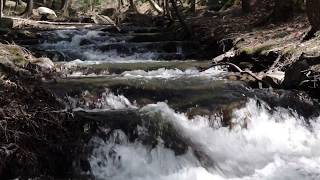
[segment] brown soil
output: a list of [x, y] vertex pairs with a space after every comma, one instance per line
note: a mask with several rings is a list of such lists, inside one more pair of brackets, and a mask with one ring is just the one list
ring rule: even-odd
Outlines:
[[56, 97], [42, 85], [41, 80], [44, 74], [40, 72], [41, 67], [30, 62], [36, 60], [28, 52], [15, 45], [8, 45], [0, 44], [0, 179], [12, 179], [17, 177], [26, 178], [38, 176], [69, 177], [74, 173], [71, 168], [76, 155], [82, 153], [73, 151], [76, 150], [81, 151], [81, 144], [80, 139], [81, 125], [77, 124], [70, 115], [58, 112], [64, 107], [61, 103], [57, 101]]

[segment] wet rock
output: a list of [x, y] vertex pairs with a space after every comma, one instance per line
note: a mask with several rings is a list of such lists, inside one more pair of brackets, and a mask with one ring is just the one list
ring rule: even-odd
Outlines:
[[0, 35], [5, 35], [9, 33], [10, 32], [9, 29], [5, 28], [0, 28]]
[[4, 18], [0, 19], [0, 28], [5, 29], [9, 29], [13, 28], [13, 20], [10, 18]]
[[307, 79], [306, 75], [303, 72], [303, 71], [308, 69], [309, 67], [309, 65], [306, 60], [302, 60], [294, 63], [287, 69], [285, 73], [285, 77], [282, 85], [286, 88], [294, 88], [298, 87], [301, 82]]
[[281, 71], [274, 71], [276, 72], [271, 72], [266, 74], [262, 79], [262, 81], [263, 81], [269, 84], [273, 87], [279, 87], [282, 83], [284, 79], [285, 75], [285, 73]]
[[131, 42], [154, 42], [167, 41], [171, 41], [175, 40], [175, 38], [174, 34], [170, 33], [139, 33], [135, 34], [132, 34], [133, 38], [128, 41]]
[[81, 46], [92, 44], [94, 43], [90, 40], [86, 39], [82, 39], [79, 44]]

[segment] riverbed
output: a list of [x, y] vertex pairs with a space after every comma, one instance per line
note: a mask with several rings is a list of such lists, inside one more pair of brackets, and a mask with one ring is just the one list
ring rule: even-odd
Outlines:
[[131, 28], [124, 33], [112, 32], [105, 29], [90, 30], [86, 29], [41, 32], [43, 39], [42, 43], [25, 46], [34, 52], [48, 56], [55, 61], [63, 75], [54, 83], [48, 82], [47, 86], [65, 103], [66, 107], [60, 111], [71, 111], [77, 116], [99, 122], [99, 129], [87, 142], [89, 170], [81, 172], [97, 179], [123, 180], [127, 179], [142, 180], [156, 179], [163, 180], [202, 180], [215, 179], [219, 180], [296, 179], [315, 180], [320, 178], [320, 155], [318, 151], [320, 144], [320, 121], [318, 102], [302, 92], [296, 91], [277, 90], [269, 88], [252, 88], [247, 82], [227, 79], [229, 72], [225, 67], [215, 67], [202, 71], [200, 67], [208, 67], [210, 62], [197, 53], [204, 53], [196, 43], [163, 38], [159, 39], [159, 32], [151, 28]]

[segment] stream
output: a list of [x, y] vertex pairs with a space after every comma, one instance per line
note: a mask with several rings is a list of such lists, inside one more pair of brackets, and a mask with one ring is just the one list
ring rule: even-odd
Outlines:
[[105, 29], [85, 29], [48, 31], [40, 32], [44, 40], [37, 44], [24, 46], [37, 54], [51, 57], [66, 76], [48, 85], [65, 103], [67, 109], [71, 109], [81, 118], [99, 122], [99, 126], [87, 144], [88, 154], [87, 158], [91, 168], [83, 174], [89, 174], [99, 180], [209, 180], [315, 180], [320, 179], [320, 126], [319, 103], [302, 92], [266, 89], [253, 89], [246, 82], [228, 80], [229, 71], [222, 67], [216, 67], [201, 72], [196, 67], [207, 67], [210, 61], [200, 60], [204, 53], [196, 42], [180, 41], [170, 36], [163, 36], [158, 29], [143, 27], [127, 27], [126, 31], [121, 33]]

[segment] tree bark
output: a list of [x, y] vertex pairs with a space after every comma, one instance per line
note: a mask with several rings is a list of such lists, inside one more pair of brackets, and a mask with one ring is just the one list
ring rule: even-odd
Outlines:
[[135, 11], [136, 13], [137, 9], [135, 5], [134, 0], [129, 0], [129, 8], [131, 11]]
[[70, 0], [62, 0], [61, 6], [60, 9], [62, 12], [64, 16], [68, 16], [68, 10], [70, 2]]
[[19, 4], [20, 6], [22, 4], [22, 0], [17, 0], [15, 1], [16, 3], [14, 9], [16, 11]]
[[196, 0], [190, 0], [190, 8], [192, 13], [195, 13], [196, 11]]
[[192, 34], [191, 28], [188, 25], [185, 21], [180, 13], [176, 3], [178, 3], [174, 0], [170, 0], [171, 3], [174, 11], [179, 21], [183, 27], [186, 31], [189, 36], [193, 35]]
[[307, 0], [307, 12], [309, 20], [310, 23], [314, 31], [316, 31], [320, 30], [320, 1], [318, 0]]
[[2, 19], [3, 15], [3, 0], [0, 0], [0, 19]]
[[33, 0], [27, 0], [27, 6], [25, 10], [21, 15], [26, 15], [24, 16], [28, 17], [32, 15], [33, 4]]
[[164, 11], [156, 2], [152, 0], [148, 0], [148, 1], [155, 11], [156, 10], [158, 13], [163, 14], [164, 12]]

